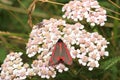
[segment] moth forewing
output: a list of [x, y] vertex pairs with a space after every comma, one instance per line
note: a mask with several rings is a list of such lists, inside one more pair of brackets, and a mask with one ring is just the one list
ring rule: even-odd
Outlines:
[[68, 65], [71, 65], [72, 63], [72, 58], [68, 49], [65, 43], [60, 39], [59, 39], [57, 43], [56, 43], [52, 52], [52, 55], [50, 59], [49, 64], [50, 66], [60, 63], [64, 63]]

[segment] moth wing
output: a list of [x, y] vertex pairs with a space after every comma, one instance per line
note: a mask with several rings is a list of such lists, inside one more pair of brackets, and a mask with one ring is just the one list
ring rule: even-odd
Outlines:
[[66, 45], [65, 44], [64, 42], [62, 45], [62, 50], [61, 57], [63, 57], [64, 64], [65, 63], [69, 65], [70, 65], [74, 62], [72, 62], [72, 58], [68, 49]]
[[52, 55], [50, 59], [49, 64], [50, 66], [53, 65], [57, 64], [59, 62], [60, 56], [60, 48], [59, 43], [55, 43], [57, 44], [54, 46], [53, 52], [52, 50]]

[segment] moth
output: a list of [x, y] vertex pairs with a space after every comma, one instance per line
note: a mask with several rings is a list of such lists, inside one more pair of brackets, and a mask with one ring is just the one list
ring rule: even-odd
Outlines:
[[37, 24], [37, 27], [38, 29], [44, 27], [44, 26], [43, 22], [41, 22]]
[[60, 39], [59, 39], [56, 44], [55, 44], [53, 49], [51, 58], [50, 59], [48, 64], [51, 66], [56, 65], [54, 64], [64, 63], [68, 65], [70, 65], [74, 62], [72, 62], [72, 58], [68, 49], [65, 43]]

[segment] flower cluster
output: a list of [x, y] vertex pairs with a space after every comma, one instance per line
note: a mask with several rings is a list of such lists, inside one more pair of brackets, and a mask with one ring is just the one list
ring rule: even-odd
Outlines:
[[55, 43], [56, 45], [56, 41], [57, 42], [59, 38], [62, 38], [62, 36], [64, 33], [59, 30], [60, 28], [58, 27], [63, 26], [63, 27], [67, 25], [66, 24], [64, 20], [59, 20], [50, 18], [52, 19], [48, 20], [43, 20], [43, 22], [39, 23], [40, 24], [34, 26], [32, 31], [30, 35], [30, 38], [27, 44], [27, 51], [28, 57], [32, 57], [36, 55], [38, 52], [39, 56], [38, 54], [38, 59], [33, 61], [32, 67], [36, 74], [38, 74], [38, 75], [42, 77], [40, 78], [47, 78], [54, 77], [56, 76], [56, 72], [55, 69], [59, 71], [57, 72], [61, 72], [69, 70], [68, 69], [65, 65], [61, 63], [57, 65], [53, 66], [49, 66], [48, 63], [52, 53], [52, 50]]
[[11, 53], [7, 55], [6, 60], [5, 58], [4, 62], [1, 66], [1, 71], [2, 69], [0, 76], [0, 80], [23, 80], [27, 78], [25, 77], [31, 75], [32, 70], [31, 72], [32, 69], [28, 68], [30, 66], [27, 64], [23, 64], [22, 59], [19, 57], [23, 54], [21, 52], [17, 53], [16, 51], [16, 53], [12, 52]]
[[53, 19], [49, 19], [51, 20], [43, 20], [43, 22], [39, 23], [40, 24], [34, 26], [32, 32], [31, 31], [29, 42], [27, 44], [27, 53], [29, 57], [33, 57], [36, 53], [40, 53], [44, 56], [48, 56], [47, 55], [49, 56], [51, 53], [51, 51], [49, 51], [57, 41], [60, 37], [61, 38], [62, 33], [60, 32], [58, 26], [62, 25], [64, 26], [66, 25], [65, 21], [61, 20]]
[[57, 76], [56, 75], [56, 71], [60, 72], [67, 71], [68, 71], [68, 69], [64, 64], [60, 63], [53, 66], [49, 66], [48, 64], [52, 53], [53, 47], [59, 39], [62, 39], [65, 44], [66, 44], [68, 49], [69, 49], [71, 56], [73, 59], [77, 58], [79, 63], [84, 66], [88, 66], [89, 68], [89, 70], [91, 70], [95, 67], [99, 67], [99, 62], [98, 62], [102, 57], [107, 56], [109, 55], [107, 51], [105, 49], [107, 48], [107, 44], [110, 42], [107, 42], [105, 38], [104, 38], [96, 32], [92, 33], [90, 33], [85, 30], [84, 31], [84, 26], [79, 23], [73, 24], [68, 24], [63, 20], [59, 20], [51, 18], [50, 20], [44, 20], [40, 23], [39, 24], [34, 26], [32, 31], [30, 35], [30, 38], [27, 44], [27, 53], [29, 57], [32, 57], [38, 54], [38, 59], [33, 61], [32, 67], [36, 74], [37, 74], [43, 78], [48, 78]]
[[66, 18], [66, 16], [69, 20], [69, 18], [74, 20], [75, 21], [86, 19], [86, 21], [90, 23], [92, 25], [90, 26], [95, 26], [95, 24], [102, 26], [104, 25], [106, 20], [107, 20], [106, 17], [106, 10], [105, 10], [98, 4], [97, 0], [73, 0], [75, 1], [70, 1], [69, 3], [64, 5], [62, 9], [63, 13], [64, 11], [65, 13], [63, 16], [63, 18]]
[[80, 48], [79, 50], [80, 54], [77, 55], [77, 56], [79, 63], [83, 65], [84, 66], [88, 66], [89, 68], [89, 70], [91, 70], [95, 67], [99, 67], [99, 62], [98, 62], [102, 57], [107, 56], [109, 55], [107, 51], [105, 51], [105, 48], [107, 48], [107, 44], [108, 44], [110, 43], [106, 41], [105, 38], [104, 38], [96, 32], [92, 33], [91, 33], [84, 31], [84, 33], [82, 33], [80, 40], [79, 38], [80, 44], [79, 43]]
[[39, 76], [41, 76], [41, 78], [45, 78], [49, 79], [50, 77], [54, 78], [56, 76], [56, 72], [54, 68], [53, 67], [48, 65], [48, 61], [46, 60], [47, 61], [43, 61], [42, 56], [40, 54], [38, 57], [38, 60], [34, 60], [32, 64], [32, 67], [35, 73]]

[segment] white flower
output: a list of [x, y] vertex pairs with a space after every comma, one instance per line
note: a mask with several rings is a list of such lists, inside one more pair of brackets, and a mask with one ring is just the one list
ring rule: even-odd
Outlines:
[[[55, 65], [50, 66], [49, 63], [48, 65], [50, 59], [53, 52], [54, 46], [60, 38], [66, 45], [66, 46], [68, 49], [72, 58], [74, 59], [78, 59], [79, 63], [80, 64], [84, 66], [88, 66], [89, 68], [89, 70], [91, 70], [95, 67], [98, 67], [98, 61], [103, 57], [107, 55], [107, 51], [104, 50], [107, 48], [107, 43], [108, 43], [105, 38], [104, 38], [96, 32], [92, 33], [90, 33], [85, 30], [84, 31], [84, 26], [79, 23], [73, 24], [67, 24], [64, 20], [60, 20], [54, 19], [53, 18], [49, 20], [43, 20], [42, 23], [42, 27], [40, 28], [35, 28], [39, 26], [37, 24], [33, 29], [34, 31], [38, 31], [33, 33], [37, 35], [39, 34], [36, 32], [40, 32], [38, 33], [42, 35], [29, 37], [32, 38], [28, 40], [30, 40], [33, 39], [32, 42], [35, 44], [31, 44], [30, 45], [31, 41], [30, 41], [28, 41], [29, 47], [25, 48], [27, 49], [27, 54], [29, 57], [33, 57], [34, 56], [38, 53], [37, 59], [33, 61], [32, 65], [31, 65], [33, 70], [36, 75], [41, 76], [41, 78], [45, 78], [49, 79], [51, 76], [52, 78], [56, 77], [56, 75], [57, 71], [61, 73], [70, 69], [63, 64], [64, 63], [59, 63]], [[76, 7], [73, 7], [73, 11], [74, 9]], [[75, 3], [78, 5], [81, 5], [79, 4]], [[30, 35], [33, 34], [32, 32]], [[80, 14], [79, 11], [78, 13]], [[75, 14], [74, 17], [76, 16]], [[41, 40], [41, 45], [40, 43]], [[82, 11], [84, 11], [83, 9]], [[39, 40], [40, 38], [40, 42]], [[86, 14], [87, 16], [87, 13]], [[28, 76], [28, 73], [27, 74]]]
[[63, 15], [63, 18], [67, 18], [66, 17], [69, 19], [73, 19], [75, 21], [81, 20], [80, 21], [84, 19], [84, 17], [87, 21], [88, 22], [92, 25], [90, 26], [95, 26], [95, 24], [102, 26], [104, 26], [106, 19], [107, 21], [106, 16], [106, 10], [105, 10], [102, 8], [101, 7], [96, 0], [81, 0], [77, 1], [79, 0], [73, 0], [75, 1], [71, 1], [63, 6], [62, 11], [66, 13]]
[[68, 71], [68, 70], [67, 66], [66, 68], [64, 64], [60, 63], [61, 64], [56, 65], [56, 69], [58, 69], [58, 72], [62, 73], [64, 71]]
[[78, 60], [80, 64], [82, 64], [83, 66], [87, 66], [86, 65], [88, 61], [88, 57], [83, 55], [81, 55], [79, 60]]
[[23, 53], [19, 52], [18, 53], [16, 52], [11, 52], [11, 53], [6, 56], [8, 57], [6, 57], [4, 62], [1, 67], [2, 69], [0, 74], [2, 78], [2, 80], [12, 80], [10, 79], [17, 80], [21, 80], [26, 79], [26, 68], [28, 67], [23, 66], [23, 63], [21, 57]]
[[37, 75], [36, 74], [32, 68], [28, 68], [26, 74], [26, 75], [31, 76]]
[[94, 67], [99, 67], [99, 65], [98, 61], [92, 60], [89, 62], [88, 62], [87, 66], [89, 66], [89, 69], [90, 71], [93, 70]]
[[89, 59], [100, 60], [100, 55], [98, 51], [97, 50], [93, 50], [95, 51], [89, 53], [88, 56], [89, 54]]

